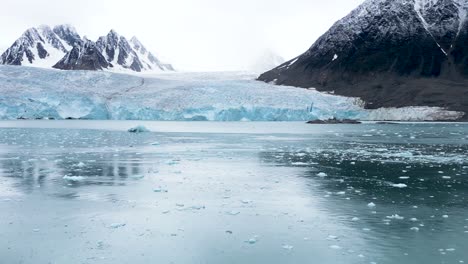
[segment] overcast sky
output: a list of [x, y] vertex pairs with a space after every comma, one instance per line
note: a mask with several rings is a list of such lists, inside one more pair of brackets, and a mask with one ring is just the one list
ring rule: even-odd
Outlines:
[[271, 50], [288, 60], [307, 50], [316, 39], [322, 34], [337, 20], [343, 17], [360, 4], [363, 0], [166, 0], [8, 0], [1, 0], [2, 13], [0, 17], [0, 48], [2, 52], [18, 38], [27, 28], [43, 24], [53, 25], [67, 23], [74, 25], [80, 34], [94, 40], [99, 36], [107, 34], [110, 29], [114, 29], [119, 33], [129, 38], [135, 35], [152, 51], [162, 59], [173, 64], [178, 68], [184, 70], [240, 70], [246, 65], [251, 63], [266, 50]]

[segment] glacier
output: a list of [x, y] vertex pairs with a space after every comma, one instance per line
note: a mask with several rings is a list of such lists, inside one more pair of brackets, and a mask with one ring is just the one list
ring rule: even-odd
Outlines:
[[350, 98], [319, 92], [315, 90], [275, 85], [257, 81], [254, 74], [246, 72], [183, 73], [141, 74], [130, 75], [99, 71], [65, 71], [35, 68], [31, 67], [0, 66], [0, 119], [6, 120], [25, 119], [80, 119], [103, 120], [146, 120], [169, 121], [302, 121], [335, 118], [342, 119], [411, 121], [454, 120], [461, 118], [464, 113], [446, 110], [435, 107], [411, 107], [369, 110], [363, 108], [363, 102], [358, 98]]

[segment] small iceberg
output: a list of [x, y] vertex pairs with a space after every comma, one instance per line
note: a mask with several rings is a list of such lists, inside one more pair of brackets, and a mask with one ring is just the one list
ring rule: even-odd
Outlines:
[[85, 180], [85, 177], [81, 176], [64, 176], [63, 179], [68, 181], [77, 182]]
[[405, 188], [409, 187], [405, 184], [401, 183], [397, 184], [392, 184], [391, 186], [395, 188]]
[[323, 177], [321, 178], [326, 177], [329, 175], [325, 174], [327, 173], [321, 172], [316, 175], [319, 177]]
[[128, 129], [128, 132], [133, 133], [143, 133], [150, 132], [150, 130], [145, 127], [140, 125], [141, 126], [137, 126], [133, 128]]
[[121, 228], [126, 226], [126, 224], [124, 223], [114, 223], [110, 225], [109, 228], [116, 229]]

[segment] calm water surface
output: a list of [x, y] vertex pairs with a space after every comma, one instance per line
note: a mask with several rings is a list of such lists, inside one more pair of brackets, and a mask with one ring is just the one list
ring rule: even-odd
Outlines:
[[[0, 128], [0, 263], [257, 263], [468, 263], [468, 124], [460, 124], [324, 125], [320, 126], [297, 123], [215, 123], [96, 121], [2, 121]], [[132, 134], [125, 131], [136, 125], [145, 125], [151, 133]]]

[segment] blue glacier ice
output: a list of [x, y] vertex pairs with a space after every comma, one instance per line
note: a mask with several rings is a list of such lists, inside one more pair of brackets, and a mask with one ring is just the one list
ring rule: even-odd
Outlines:
[[350, 98], [323, 93], [310, 89], [280, 86], [255, 81], [255, 75], [241, 72], [209, 73], [178, 73], [151, 75], [129, 75], [104, 72], [74, 71], [61, 71], [26, 67], [0, 66], [0, 119], [88, 119], [185, 121], [189, 120], [198, 121], [302, 121], [327, 118], [373, 120], [410, 120], [455, 119], [460, 117], [460, 113], [448, 111], [439, 108], [415, 107], [392, 109], [367, 110], [362, 107], [363, 103], [359, 98]]

